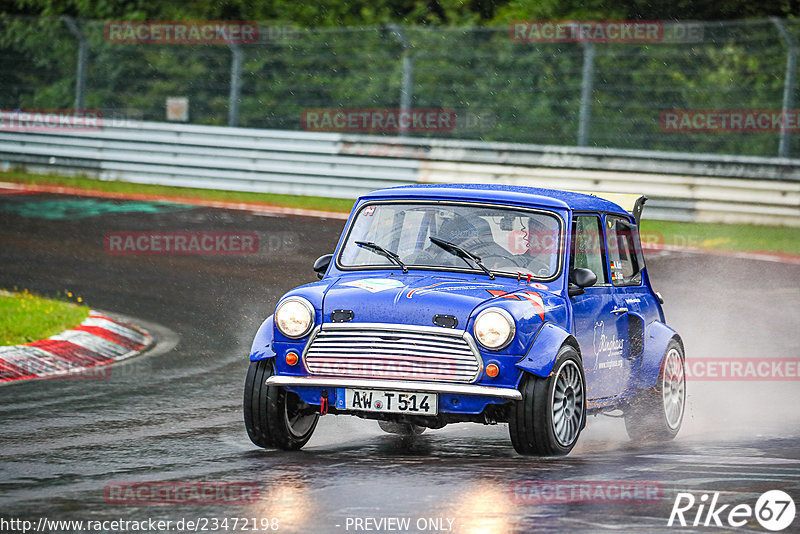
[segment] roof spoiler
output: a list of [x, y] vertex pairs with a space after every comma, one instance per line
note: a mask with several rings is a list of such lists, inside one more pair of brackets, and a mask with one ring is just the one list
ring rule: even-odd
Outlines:
[[582, 191], [573, 191], [576, 192], [586, 194], [612, 202], [618, 205], [633, 216], [636, 222], [637, 226], [640, 224], [641, 216], [645, 202], [647, 201], [647, 197], [643, 195], [627, 193], [593, 192]]

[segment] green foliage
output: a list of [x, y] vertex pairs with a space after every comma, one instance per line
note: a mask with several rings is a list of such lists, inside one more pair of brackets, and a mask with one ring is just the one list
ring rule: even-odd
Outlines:
[[629, 18], [629, 14], [623, 3], [616, 4], [603, 0], [513, 0], [499, 9], [494, 22], [509, 22], [513, 20], [616, 20]]
[[250, 20], [287, 21], [302, 27], [329, 27], [382, 25], [393, 21], [408, 24], [456, 25], [476, 24], [492, 20], [496, 5], [506, 3], [490, 0], [474, 0], [468, 3], [461, 0], [386, 0], [379, 2], [371, 0], [346, 0], [318, 2], [299, 2], [292, 0], [224, 0], [211, 2], [207, 0], [190, 0], [179, 2], [148, 2], [144, 0], [107, 0], [98, 2], [90, 0], [12, 0], [0, 5], [0, 13], [51, 16], [68, 15], [85, 19], [168, 20]]
[[[0, 12], [42, 14], [41, 18], [0, 17], [0, 108], [71, 108], [75, 99], [77, 43], [60, 15], [76, 16], [89, 44], [86, 107], [102, 109], [105, 115], [164, 121], [166, 97], [189, 96], [191, 123], [227, 125], [231, 61], [231, 49], [222, 45], [131, 45], [106, 42], [102, 20], [262, 20], [260, 42], [241, 46], [244, 58], [239, 126], [300, 130], [302, 111], [315, 108], [398, 108], [405, 52], [413, 58], [413, 107], [455, 109], [459, 120], [453, 132], [430, 132], [430, 136], [563, 145], [576, 144], [585, 49], [580, 43], [542, 44], [511, 42], [507, 25], [510, 20], [665, 18], [677, 13], [681, 17], [795, 15], [796, 1], [776, 0], [751, 5], [743, 0], [723, 0], [718, 2], [629, 0], [617, 4], [599, 0], [437, 0], [340, 0], [316, 3], [287, 0], [191, 0], [184, 2], [149, 2], [142, 0], [5, 0]], [[779, 109], [782, 101], [786, 48], [771, 20], [765, 19], [702, 24], [698, 39], [648, 44], [596, 44], [588, 140], [592, 146], [761, 155], [776, 155], [778, 134], [678, 134], [661, 131], [660, 112], [672, 109]], [[386, 28], [389, 22], [400, 22], [412, 48], [406, 52], [396, 34]], [[800, 39], [800, 24], [790, 18], [786, 25]], [[792, 153], [800, 151], [793, 140]]]
[[140, 0], [4, 0], [0, 2], [0, 13], [51, 16], [68, 15], [85, 19], [166, 20], [243, 20], [286, 21], [301, 27], [330, 27], [382, 25], [391, 22], [407, 24], [460, 26], [482, 24], [503, 24], [515, 19], [532, 20], [599, 19], [696, 20], [741, 19], [773, 16], [784, 17], [797, 16], [800, 6], [797, 0], [766, 0], [758, 2], [747, 0], [629, 0], [615, 3], [604, 0], [327, 0], [323, 2], [313, 2], [289, 0], [191, 0], [164, 2]]

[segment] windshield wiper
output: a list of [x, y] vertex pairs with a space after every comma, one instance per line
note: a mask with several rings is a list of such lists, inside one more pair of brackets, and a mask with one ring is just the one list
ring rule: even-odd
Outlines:
[[483, 265], [480, 257], [454, 244], [435, 237], [429, 237], [429, 240], [449, 253], [463, 259], [470, 266], [470, 260], [493, 280], [495, 279], [495, 275], [487, 268]]
[[356, 245], [371, 251], [384, 257], [385, 257], [402, 268], [402, 273], [408, 273], [408, 270], [404, 263], [400, 259], [398, 255], [373, 242], [355, 241]]

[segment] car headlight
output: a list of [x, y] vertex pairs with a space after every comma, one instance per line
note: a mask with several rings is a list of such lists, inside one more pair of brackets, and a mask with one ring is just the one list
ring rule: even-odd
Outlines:
[[275, 323], [279, 331], [288, 338], [300, 338], [309, 333], [314, 324], [314, 309], [311, 303], [306, 299], [299, 297], [289, 297], [280, 303], [275, 313]]
[[507, 346], [513, 339], [515, 332], [515, 323], [511, 315], [505, 310], [498, 308], [488, 308], [480, 313], [477, 317], [475, 322], [474, 329], [475, 338], [484, 347], [491, 350], [499, 350]]

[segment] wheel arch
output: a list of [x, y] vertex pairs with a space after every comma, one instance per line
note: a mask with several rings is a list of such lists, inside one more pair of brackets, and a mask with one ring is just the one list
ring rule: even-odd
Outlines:
[[669, 343], [674, 340], [678, 343], [685, 358], [685, 349], [683, 341], [679, 334], [674, 330], [663, 323], [656, 321], [651, 324], [646, 335], [640, 371], [637, 386], [639, 388], [648, 388], [655, 387]]
[[559, 352], [564, 345], [569, 345], [577, 351], [579, 359], [582, 359], [580, 348], [576, 338], [563, 328], [555, 323], [547, 322], [538, 331], [530, 348], [526, 354], [516, 365], [522, 372], [545, 378], [551, 374]]
[[257, 361], [275, 357], [276, 355], [273, 347], [274, 329], [274, 315], [269, 315], [264, 321], [259, 328], [256, 334], [252, 344], [249, 357], [250, 361]]

